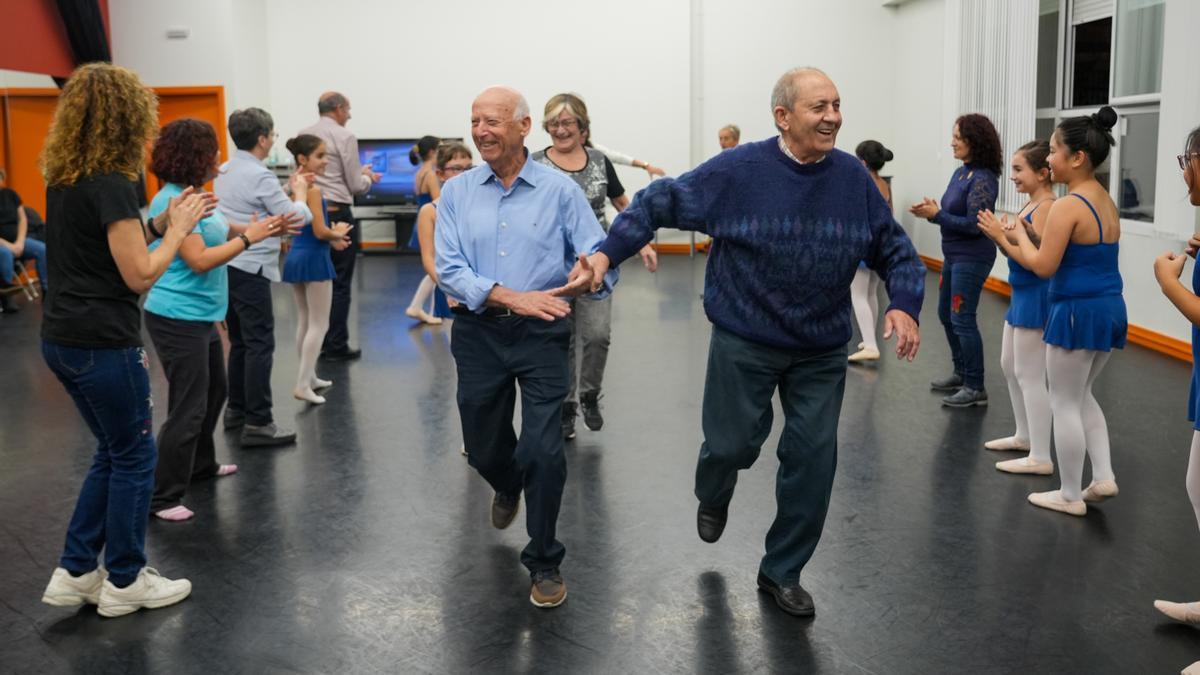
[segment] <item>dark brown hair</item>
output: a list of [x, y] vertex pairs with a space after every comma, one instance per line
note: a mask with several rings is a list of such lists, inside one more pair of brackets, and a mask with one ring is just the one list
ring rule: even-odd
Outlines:
[[989, 118], [981, 114], [971, 113], [960, 116], [956, 121], [960, 134], [970, 147], [970, 163], [971, 163], [999, 174], [1003, 164], [1003, 152], [1001, 143], [998, 133]]
[[183, 186], [200, 186], [208, 180], [215, 169], [216, 157], [219, 148], [216, 133], [208, 122], [191, 118], [182, 118], [171, 122], [164, 126], [154, 144], [151, 155], [151, 169], [161, 180]]

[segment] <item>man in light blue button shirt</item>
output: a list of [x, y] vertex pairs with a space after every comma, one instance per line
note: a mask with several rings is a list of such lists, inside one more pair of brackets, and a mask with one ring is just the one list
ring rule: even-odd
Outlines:
[[[482, 92], [472, 105], [472, 138], [486, 163], [449, 181], [443, 188], [438, 206], [435, 243], [439, 284], [447, 294], [464, 302], [455, 308], [452, 347], [458, 370], [458, 404], [468, 459], [495, 491], [491, 513], [492, 525], [503, 530], [515, 519], [524, 492], [530, 541], [520, 558], [532, 575], [531, 602], [538, 607], [558, 607], [566, 598], [566, 587], [558, 570], [566, 549], [554, 536], [567, 471], [559, 419], [568, 388], [567, 356], [571, 329], [565, 320], [571, 307], [562, 297], [588, 292], [592, 275], [585, 256], [597, 250], [605, 235], [579, 186], [564, 174], [529, 160], [523, 143], [531, 128], [528, 104], [516, 90], [495, 86]], [[519, 439], [512, 424], [518, 382], [522, 399], [522, 427]], [[607, 295], [616, 279], [614, 274], [605, 279], [598, 294]]]
[[[228, 404], [225, 416], [225, 429], [242, 427], [241, 444], [247, 447], [287, 444], [295, 440], [295, 432], [275, 426], [273, 421], [270, 383], [274, 346], [274, 326], [270, 284], [281, 280], [279, 268], [280, 246], [278, 238], [273, 237], [253, 245], [229, 262], [229, 305], [227, 314], [230, 342], [228, 370]], [[222, 166], [213, 186], [222, 212], [232, 222], [250, 222], [251, 216], [297, 214], [310, 223], [313, 215], [303, 200], [292, 201], [283, 191], [277, 178], [263, 163], [275, 140], [273, 121], [269, 114], [259, 108], [247, 108], [230, 114], [228, 129], [238, 151]], [[291, 181], [292, 194], [307, 194], [308, 179], [296, 173]]]

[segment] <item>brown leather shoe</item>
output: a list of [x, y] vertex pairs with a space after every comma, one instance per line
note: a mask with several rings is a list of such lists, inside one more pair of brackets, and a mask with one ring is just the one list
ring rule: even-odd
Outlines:
[[566, 585], [558, 569], [533, 572], [530, 598], [531, 603], [540, 608], [551, 608], [559, 606], [565, 601], [567, 593]]
[[494, 496], [491, 509], [491, 524], [497, 529], [506, 529], [514, 520], [519, 510], [520, 500], [520, 493], [513, 495], [507, 495], [497, 492]]

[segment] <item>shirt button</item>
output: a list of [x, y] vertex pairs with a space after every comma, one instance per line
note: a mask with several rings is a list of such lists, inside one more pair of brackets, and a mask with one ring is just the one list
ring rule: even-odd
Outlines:
[[502, 222], [500, 225], [501, 228], [507, 228], [507, 223]]
[[504, 251], [500, 251], [499, 255], [503, 257], [507, 255], [508, 254]]

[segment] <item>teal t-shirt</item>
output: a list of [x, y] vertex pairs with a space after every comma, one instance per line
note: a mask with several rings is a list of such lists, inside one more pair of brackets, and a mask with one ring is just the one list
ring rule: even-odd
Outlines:
[[[214, 321], [225, 320], [228, 302], [228, 278], [225, 264], [201, 274], [193, 271], [180, 256], [176, 255], [166, 271], [150, 290], [144, 305], [146, 311], [168, 318], [197, 321]], [[193, 233], [201, 234], [206, 247], [218, 246], [228, 240], [229, 224], [218, 208], [211, 216], [200, 221]], [[167, 183], [154, 197], [149, 208], [149, 215], [153, 217], [166, 210], [170, 199], [182, 192], [182, 186]], [[157, 239], [149, 247], [152, 251], [161, 244]]]

